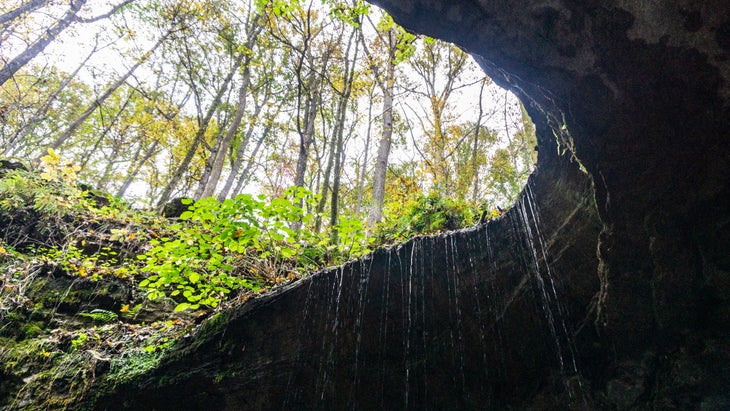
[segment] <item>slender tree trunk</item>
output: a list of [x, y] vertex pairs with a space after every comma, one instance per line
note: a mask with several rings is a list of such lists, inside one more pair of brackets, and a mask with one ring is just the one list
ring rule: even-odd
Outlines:
[[[201, 188], [195, 198], [211, 197], [214, 193], [223, 170], [224, 162], [232, 141], [238, 130], [243, 119], [247, 105], [248, 90], [251, 79], [251, 68], [252, 54], [246, 52], [243, 63], [242, 83], [238, 95], [237, 109], [233, 120], [224, 137], [220, 142], [215, 151], [211, 155], [212, 162], [210, 172]], [[257, 39], [263, 27], [261, 24], [261, 16], [257, 14], [250, 21], [246, 28], [248, 38], [245, 45], [246, 49], [252, 51]]]
[[247, 90], [250, 83], [250, 57], [246, 57], [245, 66], [243, 76], [243, 83], [239, 90], [237, 110], [232, 122], [225, 135], [218, 149], [214, 154], [214, 160], [212, 169], [204, 188], [199, 194], [199, 198], [208, 197], [213, 195], [221, 175], [225, 159], [232, 140], [239, 128], [245, 113], [247, 94]]
[[[311, 94], [306, 98], [305, 111], [305, 118], [303, 130], [300, 133], [300, 141], [295, 174], [294, 185], [300, 187], [304, 186], [304, 182], [308, 160], [309, 151], [314, 138], [314, 127], [319, 103], [322, 91], [318, 90], [320, 83], [319, 79], [313, 78]], [[317, 76], [313, 72], [311, 76]]]
[[[224, 185], [220, 191], [218, 197], [219, 201], [223, 201], [228, 195], [233, 185], [244, 162], [244, 155], [253, 134], [256, 125], [255, 123], [259, 117], [261, 111], [268, 101], [270, 95], [268, 91], [267, 91], [261, 104], [257, 104], [254, 113], [243, 138], [236, 152], [231, 166], [231, 170]], [[255, 154], [254, 152], [249, 162], [253, 161]], [[281, 106], [276, 111], [277, 115], [280, 111]], [[269, 125], [266, 130], [270, 129]], [[260, 145], [257, 145], [257, 150]]]
[[57, 36], [69, 26], [77, 19], [77, 15], [80, 10], [88, 0], [77, 0], [70, 3], [70, 9], [52, 27], [48, 28], [44, 34], [29, 47], [5, 65], [0, 71], [0, 87], [21, 68], [42, 51], [51, 43], [55, 40]]
[[94, 48], [79, 65], [75, 68], [73, 72], [63, 80], [59, 86], [46, 100], [43, 106], [37, 110], [25, 124], [16, 131], [3, 151], [3, 155], [8, 155], [15, 149], [16, 145], [28, 135], [35, 127], [38, 121], [40, 121], [46, 114], [60, 94], [70, 83], [77, 76], [80, 71], [86, 64], [97, 50], [95, 46]]
[[[318, 233], [321, 231], [322, 219], [321, 213], [323, 212], [328, 200], [327, 196], [329, 188], [331, 172], [334, 165], [334, 160], [336, 149], [336, 138], [337, 140], [336, 127], [330, 139], [329, 149], [329, 153], [326, 167], [322, 177], [323, 179], [321, 186], [320, 198], [316, 208], [316, 214], [317, 214], [314, 231]], [[339, 109], [339, 102], [338, 104], [338, 111]]]
[[107, 191], [106, 186], [110, 178], [114, 168], [114, 165], [118, 163], [119, 152], [121, 151], [121, 147], [119, 143], [115, 143], [112, 147], [112, 151], [107, 157], [108, 161], [103, 173], [96, 184], [96, 187], [101, 190]]
[[[333, 245], [338, 243], [338, 230], [333, 229], [338, 224], [339, 212], [339, 193], [342, 170], [342, 158], [344, 154], [343, 140], [347, 110], [351, 95], [354, 78], [355, 62], [358, 56], [358, 42], [356, 37], [359, 33], [354, 29], [350, 35], [345, 55], [346, 60], [345, 69], [345, 77], [343, 80], [343, 90], [338, 103], [336, 123], [334, 132], [336, 140], [335, 149], [332, 154], [335, 158], [335, 171], [332, 192], [330, 214], [331, 240]], [[353, 55], [350, 57], [350, 50], [354, 40], [355, 47]]]
[[250, 177], [252, 169], [255, 163], [255, 159], [262, 145], [271, 129], [271, 126], [267, 127], [262, 135], [258, 141], [251, 155], [251, 161], [248, 162], [245, 169], [243, 170], [239, 179], [233, 191], [232, 196], [235, 196], [241, 193], [241, 191], [245, 185], [248, 181]]
[[371, 228], [378, 222], [382, 220], [382, 211], [384, 200], [386, 175], [391, 144], [393, 127], [393, 106], [396, 62], [395, 57], [397, 41], [397, 33], [395, 28], [391, 28], [388, 32], [388, 57], [386, 69], [384, 76], [378, 76], [378, 83], [383, 93], [383, 111], [382, 115], [383, 123], [381, 138], [379, 142], [378, 154], [376, 160], [376, 164], [374, 168], [372, 202], [368, 217], [368, 224]]
[[338, 243], [338, 231], [333, 228], [338, 224], [339, 212], [339, 195], [342, 167], [343, 145], [344, 123], [344, 115], [343, 113], [341, 126], [337, 128], [335, 152], [331, 154], [335, 157], [334, 179], [332, 189], [330, 215], [331, 240], [333, 245]]
[[368, 223], [371, 228], [378, 222], [382, 220], [382, 209], [384, 201], [386, 173], [391, 144], [392, 132], [392, 107], [393, 97], [389, 92], [384, 96], [383, 131], [379, 144], [378, 153], [374, 170], [373, 183], [373, 199], [368, 218]]
[[385, 189], [386, 175], [391, 144], [393, 127], [393, 102], [395, 66], [391, 61], [388, 66], [383, 93], [383, 128], [378, 150], [373, 180], [373, 199], [368, 218], [368, 224], [371, 228], [378, 222], [382, 220], [382, 210], [384, 201]]
[[366, 134], [366, 138], [363, 156], [363, 160], [361, 164], [357, 185], [357, 201], [356, 203], [355, 214], [359, 216], [361, 211], [365, 179], [368, 161], [369, 152], [371, 136], [372, 122], [373, 94], [372, 87], [369, 92], [368, 107], [368, 118]]
[[205, 133], [212, 118], [220, 104], [223, 97], [237, 69], [244, 57], [243, 52], [238, 58], [232, 69], [224, 80], [213, 101], [208, 109], [194, 138], [185, 156], [173, 173], [161, 194], [157, 204], [157, 209], [160, 213], [164, 206], [169, 199], [173, 190], [179, 183], [185, 171], [189, 166], [195, 154], [205, 135]]
[[4, 14], [0, 15], [0, 25], [2, 25], [17, 18], [23, 14], [31, 12], [50, 3], [50, 0], [32, 0], [23, 4], [17, 8], [8, 12]]
[[[131, 100], [133, 92], [129, 94], [129, 95], [122, 106], [120, 110], [118, 110], [114, 117], [104, 129], [101, 134], [96, 140], [93, 146], [83, 154], [83, 159], [80, 165], [81, 170], [84, 170], [89, 161], [91, 157], [98, 149], [105, 137], [108, 135], [112, 128], [117, 122], [121, 116]], [[126, 126], [125, 128], [122, 132], [126, 132]]]
[[198, 183], [197, 188], [192, 197], [196, 200], [202, 199], [202, 193], [209, 179], [213, 169], [215, 158], [223, 143], [223, 138], [221, 137], [225, 134], [227, 120], [224, 120], [223, 123], [219, 123], [221, 127], [215, 139], [215, 144], [212, 148], [203, 142], [210, 153], [207, 159], [202, 173], [197, 183]]
[[[124, 181], [116, 194], [117, 197], [123, 197], [138, 175], [142, 168], [155, 154], [157, 147], [163, 137], [158, 136], [146, 149], [141, 159], [136, 154], [134, 159], [130, 164], [127, 174]], [[160, 111], [163, 116], [167, 121], [171, 122], [180, 113], [179, 108], [172, 113], [168, 114]], [[138, 90], [138, 92], [149, 99], [149, 97], [142, 91]], [[141, 141], [138, 152], [142, 149], [143, 145]]]
[[478, 115], [474, 133], [474, 137], [472, 151], [473, 182], [472, 204], [476, 205], [478, 200], [479, 190], [479, 175], [478, 152], [479, 137], [481, 128], [481, 122], [483, 115], [483, 93], [486, 83], [486, 79], [482, 81], [479, 94]]
[[55, 141], [51, 143], [50, 147], [56, 149], [72, 136], [73, 134], [97, 108], [101, 106], [116, 90], [124, 84], [129, 77], [131, 77], [135, 70], [142, 65], [169, 36], [172, 32], [172, 28], [156, 42], [151, 49], [146, 52], [129, 70], [114, 83], [106, 89], [104, 93], [100, 96], [82, 113], [77, 117]]
[[154, 154], [155, 150], [158, 145], [160, 140], [156, 139], [146, 150], [144, 155], [140, 161], [133, 162], [133, 167], [128, 173], [122, 185], [119, 189], [116, 194], [117, 197], [123, 197], [139, 173], [141, 169], [144, 165]]
[[[314, 140], [314, 129], [316, 118], [322, 95], [322, 82], [318, 72], [310, 69], [306, 83], [299, 85], [299, 101], [301, 101], [302, 90], [305, 95], [305, 110], [304, 123], [302, 124], [298, 121], [297, 127], [300, 137], [300, 142], [294, 181], [294, 185], [298, 187], [303, 187], [308, 160], [309, 150]], [[328, 49], [324, 52], [323, 61], [320, 70], [321, 73], [327, 73], [328, 64], [332, 53], [332, 49]], [[303, 54], [296, 70], [301, 71], [305, 57]], [[306, 53], [311, 50], [306, 49], [301, 53]]]

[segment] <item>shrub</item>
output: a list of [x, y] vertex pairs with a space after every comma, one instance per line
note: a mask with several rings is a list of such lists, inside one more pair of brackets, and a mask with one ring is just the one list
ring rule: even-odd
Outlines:
[[389, 243], [403, 241], [415, 235], [431, 233], [458, 229], [476, 223], [480, 215], [480, 207], [475, 206], [463, 200], [456, 200], [433, 194], [426, 195], [419, 193], [408, 198], [402, 203], [385, 205], [384, 220], [376, 226], [375, 234], [377, 243]]
[[146, 263], [142, 269], [150, 275], [139, 284], [147, 289], [150, 300], [168, 296], [180, 301], [176, 310], [196, 309], [202, 306], [215, 307], [231, 292], [242, 288], [258, 291], [267, 280], [301, 274], [319, 268], [326, 259], [335, 262], [362, 254], [368, 250], [362, 223], [353, 219], [345, 218], [336, 226], [338, 243], [333, 244], [328, 236], [309, 229], [316, 216], [305, 209], [315, 209], [318, 198], [304, 188], [291, 187], [283, 196], [267, 201], [264, 195], [254, 197], [245, 193], [219, 203], [215, 198], [206, 198], [198, 201], [182, 200], [189, 209], [180, 215], [180, 222], [169, 228], [175, 234], [150, 242], [152, 249], [138, 257]]

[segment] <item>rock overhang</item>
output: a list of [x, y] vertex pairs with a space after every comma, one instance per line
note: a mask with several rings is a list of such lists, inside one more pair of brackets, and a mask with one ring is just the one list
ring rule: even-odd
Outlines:
[[[224, 408], [276, 409], [297, 406], [319, 409], [370, 409], [388, 404], [395, 409], [422, 409], [439, 405], [452, 409], [513, 406], [547, 409], [588, 406], [598, 409], [645, 407], [721, 406], [730, 402], [722, 388], [730, 379], [730, 371], [718, 364], [727, 363], [730, 320], [729, 207], [729, 157], [728, 49], [725, 38], [730, 16], [722, 1], [695, 3], [681, 0], [640, 3], [620, 1], [585, 2], [530, 0], [507, 2], [412, 0], [377, 1], [408, 29], [457, 43], [473, 54], [493, 80], [521, 97], [536, 125], [540, 153], [538, 166], [517, 204], [505, 216], [482, 227], [445, 236], [417, 239], [340, 268], [324, 271], [275, 295], [252, 301], [218, 319], [137, 385], [119, 389], [109, 398], [126, 398], [129, 404], [164, 404], [166, 396], [185, 386], [187, 404]], [[541, 297], [548, 264], [556, 287], [553, 297]], [[526, 234], [539, 214], [541, 240]], [[563, 364], [573, 350], [577, 371]], [[422, 261], [439, 261], [428, 271]], [[549, 324], [547, 313], [563, 322]]]

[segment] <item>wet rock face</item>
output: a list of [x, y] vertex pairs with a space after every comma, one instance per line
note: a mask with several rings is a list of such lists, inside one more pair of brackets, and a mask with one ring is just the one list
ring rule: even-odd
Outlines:
[[[726, 1], [693, 2], [668, 0], [655, 2], [613, 1], [587, 2], [526, 0], [506, 2], [468, 1], [409, 1], [381, 0], [380, 4], [391, 11], [398, 22], [410, 28], [456, 42], [478, 56], [486, 73], [529, 103], [531, 116], [546, 118], [560, 142], [578, 158], [592, 179], [602, 229], [598, 247], [600, 290], [597, 296], [596, 314], [602, 336], [600, 344], [608, 344], [621, 355], [635, 356], [652, 345], [671, 351], [693, 334], [727, 335], [727, 299], [723, 296], [730, 269], [728, 258], [730, 150], [727, 143], [730, 130], [730, 49], [727, 44], [730, 13]], [[542, 140], [551, 138], [551, 133], [542, 133]]]
[[318, 409], [725, 409], [730, 402], [726, 387], [730, 385], [730, 222], [730, 100], [730, 12], [725, 1], [570, 1], [378, 0], [405, 27], [457, 43], [475, 55], [491, 78], [520, 95], [537, 125], [539, 164], [519, 202], [505, 216], [486, 225], [444, 236], [417, 239], [346, 266], [320, 273], [277, 293], [250, 302], [211, 321], [198, 335], [185, 342], [153, 375], [118, 389], [97, 403], [97, 408]]

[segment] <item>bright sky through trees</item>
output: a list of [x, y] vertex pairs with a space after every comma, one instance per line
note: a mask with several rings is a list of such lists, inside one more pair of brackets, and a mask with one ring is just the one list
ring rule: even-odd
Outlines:
[[[81, 166], [80, 176], [91, 184], [151, 207], [172, 197], [216, 194], [222, 198], [242, 192], [262, 192], [276, 197], [300, 177], [300, 183], [323, 197], [318, 208], [332, 214], [332, 224], [344, 214], [365, 215], [371, 202], [373, 175], [381, 165], [387, 168], [384, 205], [405, 197], [436, 195], [489, 209], [509, 205], [534, 164], [534, 136], [516, 98], [486, 79], [476, 63], [456, 47], [400, 30], [380, 10], [357, 1], [258, 1], [258, 8], [246, 1], [166, 0], [89, 0], [81, 7], [71, 24], [0, 88], [4, 122], [0, 130], [4, 156], [32, 161], [45, 154], [48, 147], [56, 148], [62, 157]], [[69, 13], [69, 3], [48, 0], [32, 11], [2, 23], [2, 64], [6, 65]], [[378, 74], [390, 63], [394, 68], [392, 104], [384, 106], [383, 89], [376, 86]], [[392, 105], [390, 155], [381, 159], [384, 113]], [[2, 16], [9, 16], [25, 2], [14, 0], [0, 6]], [[388, 40], [393, 48], [388, 58]], [[345, 67], [353, 69], [348, 78]]]

